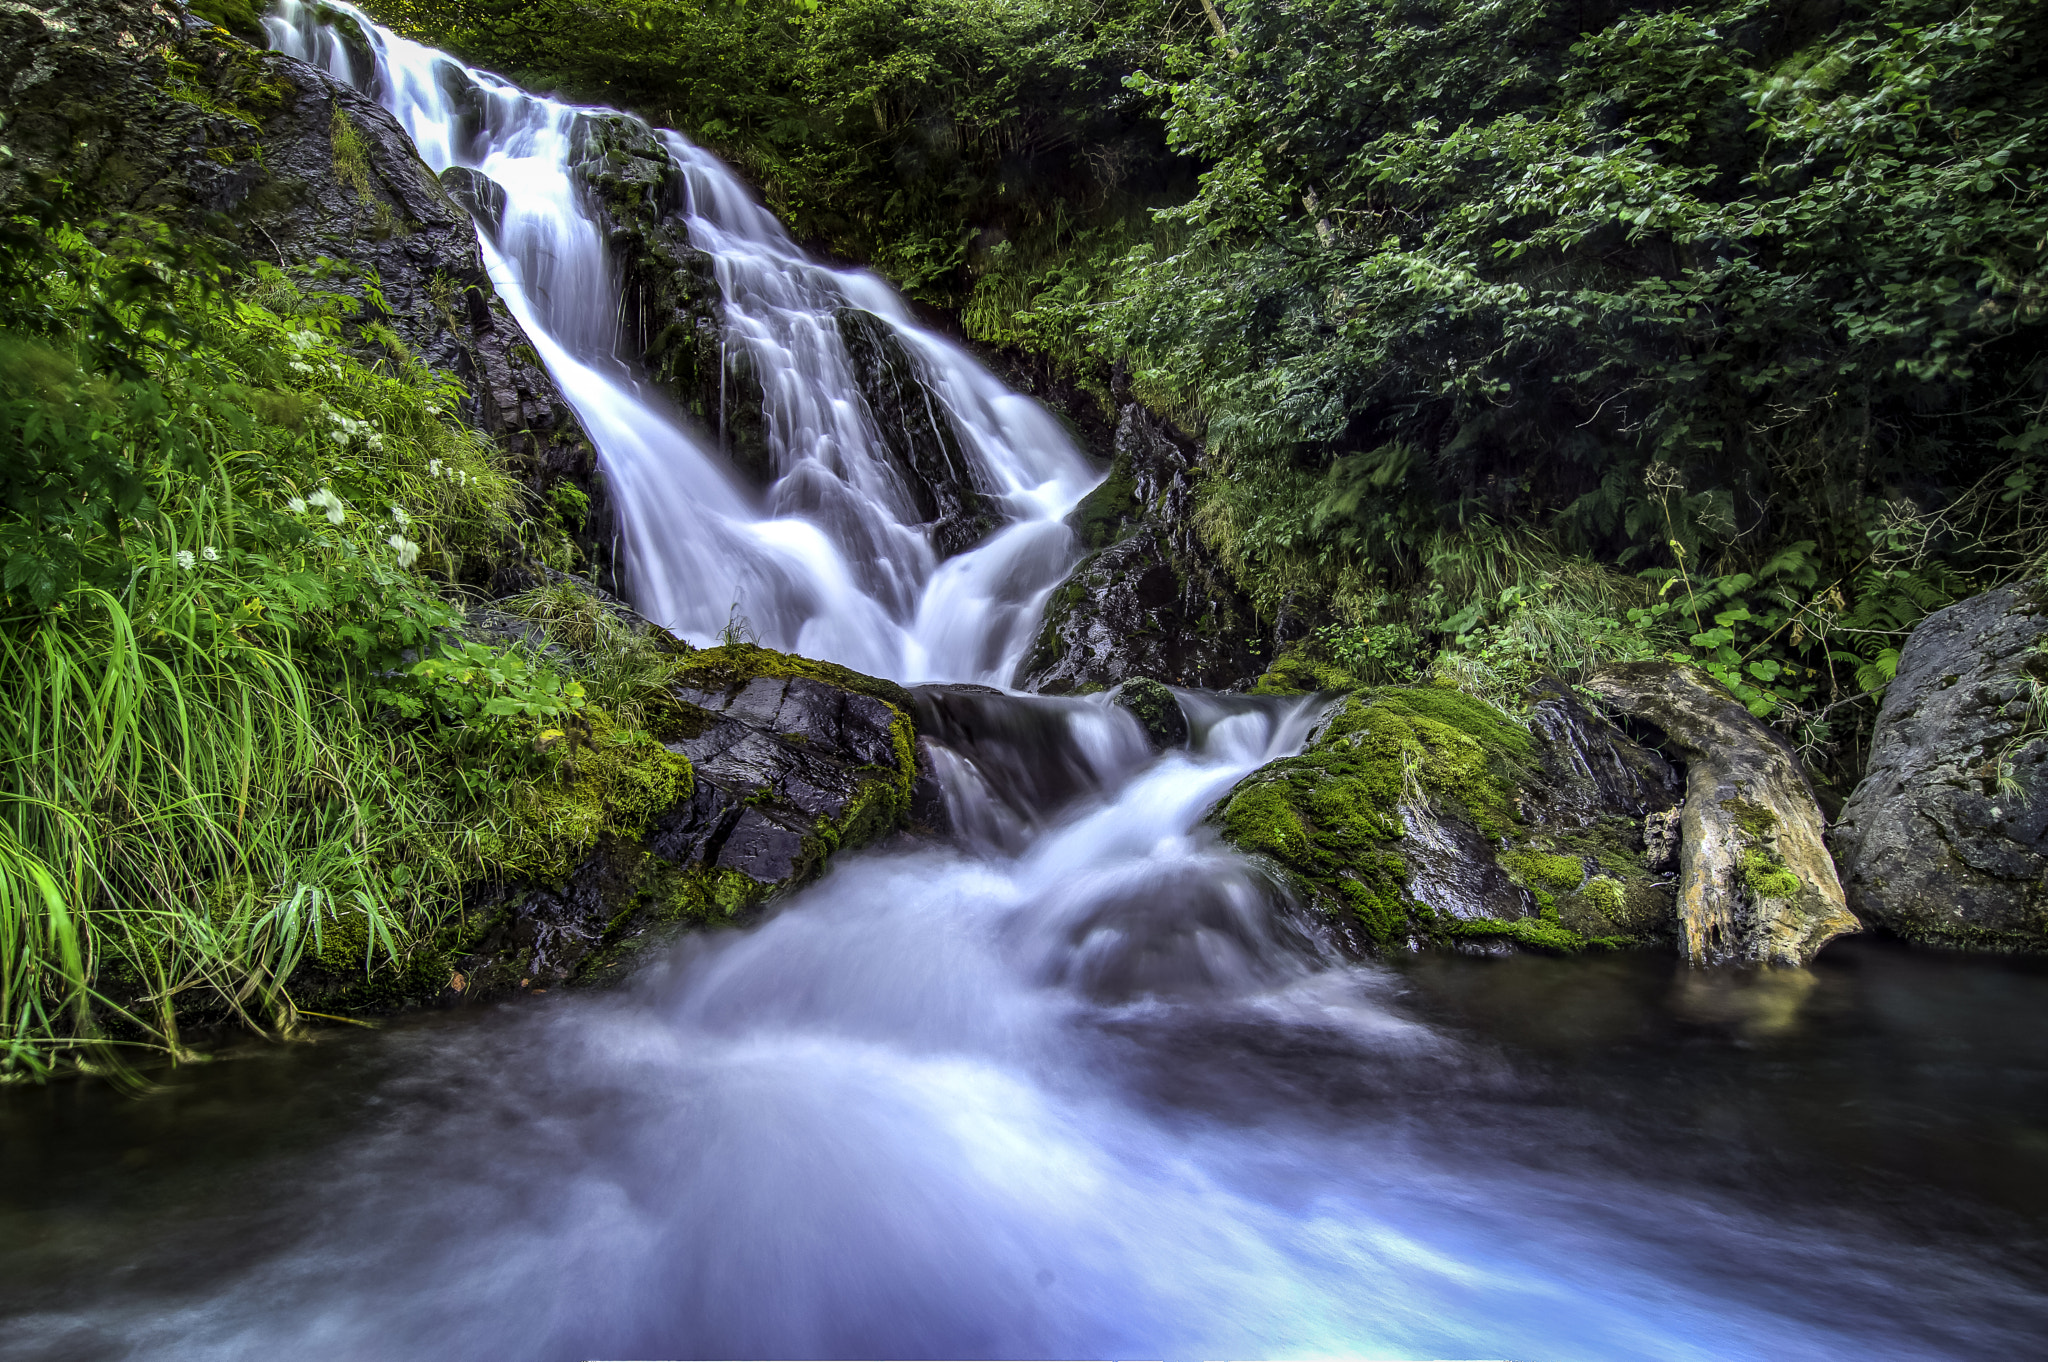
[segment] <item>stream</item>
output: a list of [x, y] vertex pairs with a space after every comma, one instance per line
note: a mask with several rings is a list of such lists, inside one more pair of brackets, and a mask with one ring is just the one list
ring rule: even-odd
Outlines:
[[[1319, 702], [1178, 692], [1192, 732], [1186, 750], [1154, 753], [1132, 716], [1104, 701], [988, 692], [984, 725], [934, 752], [954, 834], [859, 851], [745, 927], [695, 933], [621, 985], [319, 1033], [314, 1044], [246, 1047], [166, 1074], [140, 1096], [79, 1082], [0, 1096], [0, 1359], [524, 1359], [734, 1357], [1292, 1357], [1595, 1359], [2022, 1358], [2048, 1348], [2048, 962], [1945, 955], [1852, 938], [1829, 947], [1805, 981], [1689, 972], [1669, 953], [1358, 962], [1259, 868], [1220, 845], [1202, 818], [1238, 778], [1305, 743]], [[1079, 556], [1062, 518], [1099, 475], [1054, 419], [918, 322], [881, 280], [811, 261], [716, 159], [665, 132], [692, 241], [714, 255], [729, 331], [763, 374], [776, 479], [758, 492], [618, 354], [616, 282], [569, 174], [580, 112], [395, 37], [345, 8], [284, 3], [267, 22], [274, 45], [371, 90], [408, 128], [430, 165], [476, 167], [507, 189], [505, 218], [484, 244], [493, 278], [594, 438], [620, 508], [622, 551], [635, 604], [694, 641], [713, 640], [738, 601], [766, 642], [910, 682], [1010, 683], [1049, 593]], [[976, 548], [941, 561], [919, 530], [856, 392], [831, 314], [852, 305], [882, 317], [906, 345], [1008, 523]], [[376, 63], [359, 71], [333, 22], [360, 23]]]

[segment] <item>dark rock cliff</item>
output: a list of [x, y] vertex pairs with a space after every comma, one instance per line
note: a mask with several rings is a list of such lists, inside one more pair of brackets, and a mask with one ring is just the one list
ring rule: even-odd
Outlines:
[[1126, 401], [1113, 434], [1110, 476], [1078, 506], [1069, 522], [1092, 552], [1052, 595], [1037, 643], [1023, 665], [1020, 686], [1055, 694], [1105, 688], [1140, 676], [1188, 687], [1226, 689], [1242, 686], [1262, 670], [1255, 650], [1261, 629], [1250, 601], [1200, 540], [1193, 522], [1199, 458], [1191, 443], [1138, 403]]
[[990, 494], [997, 489], [982, 487], [950, 417], [918, 374], [917, 363], [894, 330], [880, 316], [847, 306], [836, 311], [835, 320], [853, 366], [854, 376], [889, 457], [908, 490], [939, 557], [944, 559], [973, 546], [1000, 525], [1001, 517]]
[[1953, 946], [2032, 951], [2048, 951], [2048, 725], [2043, 724], [2040, 687], [2048, 680], [2048, 596], [2036, 581], [1985, 593], [1932, 614], [1919, 624], [1904, 647], [1876, 721], [1867, 773], [1846, 804], [1831, 838], [1851, 909], [1877, 927], [1909, 940]]
[[620, 270], [624, 352], [641, 358], [650, 377], [677, 403], [711, 430], [734, 463], [764, 486], [776, 476], [764, 417], [761, 385], [745, 347], [727, 345], [725, 310], [711, 255], [691, 244], [682, 216], [686, 190], [681, 173], [661, 141], [644, 123], [620, 113], [582, 118], [576, 129], [574, 176]]
[[[156, 219], [230, 257], [299, 268], [330, 260], [318, 286], [355, 297], [362, 309], [351, 324], [366, 347], [378, 344], [368, 325], [386, 327], [418, 359], [463, 381], [468, 419], [507, 448], [517, 471], [546, 506], [555, 485], [567, 481], [589, 497], [590, 515], [569, 528], [603, 577], [611, 538], [595, 459], [570, 410], [485, 273], [469, 210], [488, 206], [491, 186], [473, 173], [453, 172], [447, 186], [422, 162], [396, 121], [368, 97], [314, 67], [253, 46], [205, 19], [148, 0], [19, 0], [0, 9], [0, 133], [13, 155], [0, 163], [0, 207], [18, 206], [64, 182], [95, 212], [132, 212]], [[502, 590], [527, 584], [509, 545]]]

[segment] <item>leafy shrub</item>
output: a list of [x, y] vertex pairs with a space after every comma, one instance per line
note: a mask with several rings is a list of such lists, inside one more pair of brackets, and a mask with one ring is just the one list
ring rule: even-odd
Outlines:
[[67, 1055], [83, 1063], [131, 1045], [182, 1054], [181, 1028], [195, 1018], [274, 1031], [292, 1026], [291, 976], [306, 955], [331, 956], [333, 932], [360, 944], [359, 968], [386, 968], [455, 911], [465, 883], [560, 857], [522, 822], [533, 792], [560, 778], [546, 733], [580, 721], [580, 685], [544, 661], [459, 640], [462, 618], [436, 582], [507, 541], [515, 491], [495, 448], [456, 419], [461, 389], [350, 322], [351, 300], [273, 269], [237, 275], [147, 220], [83, 221], [49, 210], [0, 224], [0, 356], [0, 484], [0, 704], [11, 720], [0, 740], [0, 1078], [39, 1074]]

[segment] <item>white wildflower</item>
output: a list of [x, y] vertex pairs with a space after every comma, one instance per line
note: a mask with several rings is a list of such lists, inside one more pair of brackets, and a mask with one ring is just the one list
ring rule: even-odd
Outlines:
[[180, 569], [188, 571], [193, 570], [196, 564], [195, 555], [189, 550], [178, 550], [175, 555], [175, 561]]
[[323, 487], [309, 496], [306, 501], [310, 506], [324, 509], [327, 518], [331, 524], [338, 526], [344, 522], [346, 515], [344, 505], [338, 496], [329, 489]]
[[402, 529], [409, 527], [410, 517], [402, 506], [393, 503], [389, 508], [394, 522]]
[[385, 542], [396, 551], [397, 566], [403, 569], [410, 568], [419, 556], [421, 546], [399, 534], [392, 534]]
[[212, 563], [220, 561], [221, 556], [219, 550], [212, 546], [205, 546], [200, 551], [200, 555], [205, 561]]
[[443, 461], [439, 458], [434, 458], [429, 461], [427, 468], [428, 475], [437, 479], [442, 476]]
[[307, 502], [302, 498], [295, 496], [288, 499], [286, 504], [288, 510], [295, 514], [303, 514], [307, 509]]

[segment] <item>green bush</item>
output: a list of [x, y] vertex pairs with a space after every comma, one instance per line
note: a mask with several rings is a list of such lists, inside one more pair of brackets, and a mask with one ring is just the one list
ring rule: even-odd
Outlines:
[[1582, 612], [1638, 635], [1625, 648], [1676, 652], [1714, 669], [1758, 711], [1818, 734], [1831, 707], [1873, 687], [1914, 619], [1954, 594], [2029, 569], [2048, 545], [2041, 424], [2048, 163], [2048, 24], [2037, 5], [1990, 11], [1946, 0], [1877, 0], [1820, 10], [1779, 0], [1623, 3], [1591, 11], [1534, 0], [1295, 0], [1231, 8], [1229, 40], [1163, 52], [1132, 85], [1166, 104], [1171, 145], [1204, 165], [1200, 189], [1121, 264], [1114, 303], [1088, 321], [1099, 352], [1130, 365], [1132, 389], [1204, 423], [1217, 463], [1202, 489], [1203, 528], [1244, 582], [1347, 610], [1384, 592], [1439, 601], [1409, 621], [1449, 637], [1454, 661], [1500, 612], [1501, 590], [1452, 590], [1441, 551], [1511, 538], [1647, 578], [1644, 593]]
[[329, 933], [343, 932], [363, 970], [392, 969], [455, 910], [465, 883], [559, 860], [560, 843], [534, 833], [531, 812], [567, 774], [547, 734], [578, 725], [610, 744], [609, 721], [584, 711], [581, 685], [544, 659], [465, 642], [444, 584], [509, 540], [516, 492], [495, 448], [456, 419], [461, 388], [395, 352], [393, 336], [353, 322], [350, 299], [278, 271], [235, 274], [147, 220], [77, 221], [49, 211], [0, 224], [0, 368], [0, 704], [11, 720], [0, 740], [0, 1078], [42, 1074], [64, 1058], [100, 1063], [133, 1046], [182, 1054], [181, 1025], [231, 1019], [273, 1033], [292, 1025], [291, 977], [302, 957], [334, 955]]

